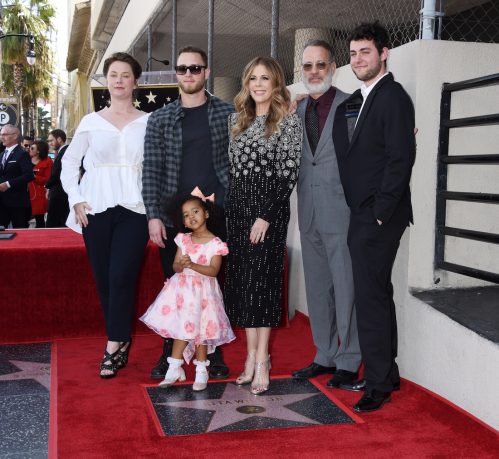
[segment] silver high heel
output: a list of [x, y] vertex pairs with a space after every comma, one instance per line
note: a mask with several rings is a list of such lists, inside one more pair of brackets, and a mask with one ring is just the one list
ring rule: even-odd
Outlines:
[[[260, 395], [264, 393], [269, 390], [271, 364], [270, 359], [270, 354], [268, 360], [261, 362], [255, 362], [255, 374], [251, 385], [250, 392], [255, 395]], [[268, 377], [268, 382], [265, 384], [261, 382], [264, 376], [263, 371], [267, 371]]]
[[249, 383], [253, 380], [254, 370], [255, 372], [256, 356], [253, 354], [248, 354], [244, 366], [244, 370], [238, 377], [235, 381], [236, 385], [244, 385]]

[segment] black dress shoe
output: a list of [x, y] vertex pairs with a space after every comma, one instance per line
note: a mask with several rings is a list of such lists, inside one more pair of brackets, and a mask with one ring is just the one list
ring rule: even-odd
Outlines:
[[[362, 379], [355, 382], [351, 390], [356, 391], [364, 391], [366, 388], [366, 379]], [[393, 391], [399, 391], [400, 389], [400, 382], [398, 382], [393, 384]]]
[[208, 369], [210, 379], [220, 380], [227, 379], [229, 375], [229, 369], [225, 363], [223, 359], [222, 350], [218, 347], [216, 347], [215, 351], [207, 356], [210, 362], [210, 366], [209, 364]]
[[168, 369], [169, 365], [166, 359], [171, 356], [173, 345], [173, 340], [168, 338], [169, 339], [164, 339], [162, 355], [160, 357], [155, 367], [151, 371], [151, 379], [164, 379], [166, 373]]
[[364, 391], [366, 387], [366, 380], [364, 379], [360, 379], [362, 380], [355, 381], [352, 386], [352, 391]]
[[356, 372], [352, 372], [345, 370], [337, 369], [332, 378], [327, 382], [326, 386], [332, 388], [338, 388], [347, 390], [352, 391], [357, 391], [361, 389], [354, 389], [354, 382], [358, 375]]
[[368, 390], [357, 403], [353, 408], [354, 411], [359, 412], [369, 412], [374, 411], [379, 409], [387, 402], [391, 401], [391, 392], [383, 392], [375, 390]]
[[334, 367], [325, 367], [314, 362], [308, 366], [298, 370], [292, 373], [292, 377], [296, 379], [303, 379], [312, 378], [322, 374], [330, 373], [334, 373], [337, 369]]

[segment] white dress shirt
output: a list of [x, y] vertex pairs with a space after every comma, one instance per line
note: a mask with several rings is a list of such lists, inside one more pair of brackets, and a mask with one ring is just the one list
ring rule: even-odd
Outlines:
[[367, 86], [366, 86], [364, 82], [361, 86], [361, 93], [363, 97], [363, 100], [362, 105], [359, 111], [355, 125], [356, 126], [358, 120], [359, 120], [362, 110], [369, 95], [372, 90], [376, 85], [384, 76], [388, 75], [389, 72], [386, 72], [375, 80], [371, 85]]
[[[81, 233], [81, 228], [75, 221], [74, 205], [83, 202], [87, 202], [91, 208], [89, 214], [96, 214], [119, 205], [140, 214], [145, 214], [145, 208], [142, 197], [142, 167], [144, 147], [144, 137], [149, 114], [144, 115], [132, 121], [120, 130], [97, 113], [91, 113], [83, 117], [69, 146], [62, 159], [61, 183], [68, 196], [70, 211], [66, 225], [77, 232]], [[81, 159], [86, 172], [79, 183]]]

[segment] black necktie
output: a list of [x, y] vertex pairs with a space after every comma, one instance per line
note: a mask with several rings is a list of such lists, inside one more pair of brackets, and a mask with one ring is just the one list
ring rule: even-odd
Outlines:
[[314, 154], [319, 140], [319, 119], [317, 110], [318, 100], [311, 99], [311, 100], [307, 109], [305, 121], [306, 126], [306, 130], [312, 154]]

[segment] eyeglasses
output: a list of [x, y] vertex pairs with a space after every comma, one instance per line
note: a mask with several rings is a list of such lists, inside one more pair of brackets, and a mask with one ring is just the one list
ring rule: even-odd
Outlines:
[[317, 69], [318, 70], [325, 70], [329, 62], [319, 61], [315, 63], [306, 63], [302, 65], [303, 70], [307, 72], [311, 71], [313, 68], [315, 64], [315, 66]]
[[202, 69], [206, 69], [208, 67], [204, 65], [188, 65], [190, 66], [182, 65], [178, 65], [180, 66], [175, 66], [175, 70], [178, 75], [185, 75], [189, 70], [192, 75], [198, 75], [200, 74]]
[[23, 145], [23, 148], [28, 149], [30, 148], [31, 144], [27, 144]]

